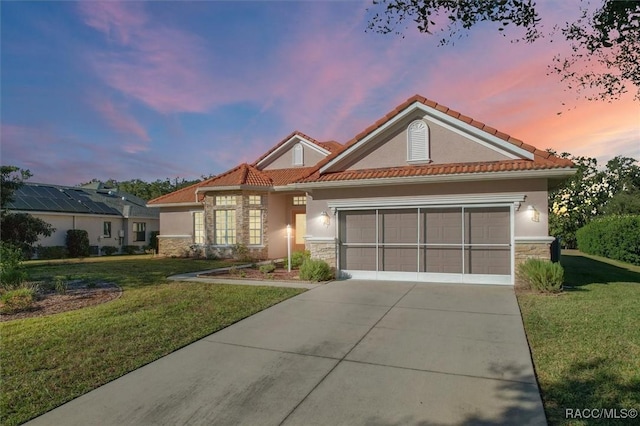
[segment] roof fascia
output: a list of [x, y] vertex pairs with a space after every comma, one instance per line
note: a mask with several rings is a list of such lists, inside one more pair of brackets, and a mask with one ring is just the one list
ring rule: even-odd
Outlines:
[[273, 161], [274, 157], [278, 157], [292, 145], [293, 145], [293, 141], [297, 140], [302, 143], [306, 146], [312, 149], [325, 156], [328, 156], [331, 152], [327, 150], [305, 138], [301, 136], [296, 134], [294, 135], [281, 145], [255, 165], [256, 167], [260, 167], [264, 165], [267, 165]]
[[242, 185], [233, 185], [229, 186], [223, 186], [205, 187], [201, 187], [196, 190], [196, 194], [200, 192], [220, 191], [243, 190], [254, 190], [267, 192], [273, 190], [272, 186], [243, 185]]
[[203, 204], [199, 202], [182, 202], [180, 203], [168, 203], [150, 204], [152, 205], [148, 204], [145, 206], [151, 208], [168, 207], [183, 207], [200, 206]]
[[291, 184], [293, 188], [303, 190], [312, 189], [335, 188], [366, 186], [380, 186], [404, 184], [414, 184], [435, 183], [458, 182], [466, 181], [516, 179], [539, 178], [566, 178], [576, 173], [577, 169], [573, 168], [558, 168], [554, 169], [511, 171], [483, 172], [475, 173], [462, 173], [456, 174], [402, 177], [388, 178], [361, 179], [334, 181], [297, 183]]
[[331, 168], [340, 163], [353, 152], [358, 150], [364, 145], [412, 113], [419, 110], [423, 112], [430, 117], [438, 121], [440, 125], [450, 130], [469, 138], [478, 143], [502, 154], [512, 159], [526, 159], [533, 160], [534, 154], [483, 131], [449, 115], [416, 101], [381, 126], [370, 133], [362, 139], [341, 153], [325, 165], [318, 170], [321, 174], [331, 170]]

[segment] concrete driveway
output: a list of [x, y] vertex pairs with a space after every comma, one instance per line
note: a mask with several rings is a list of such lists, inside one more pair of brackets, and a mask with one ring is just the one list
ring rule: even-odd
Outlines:
[[350, 281], [338, 281], [316, 288], [268, 309], [207, 337], [80, 397], [32, 421], [31, 425], [309, 425], [436, 425], [463, 424], [502, 425], [546, 424], [545, 417], [513, 288], [509, 287], [395, 282]]

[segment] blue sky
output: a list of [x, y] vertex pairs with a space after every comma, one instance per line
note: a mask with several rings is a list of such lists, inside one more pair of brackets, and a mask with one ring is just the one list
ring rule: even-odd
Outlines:
[[[191, 178], [220, 173], [244, 161], [251, 162], [296, 129], [320, 140], [346, 141], [414, 94], [421, 94], [535, 146], [595, 157], [602, 162], [618, 154], [640, 158], [640, 104], [629, 96], [613, 103], [580, 100], [546, 69], [557, 49], [567, 49], [560, 43], [513, 44], [489, 25], [478, 28], [453, 46], [437, 47], [437, 40], [408, 29], [403, 37], [365, 33], [370, 3], [357, 1], [166, 2], [1, 2], [1, 162], [32, 170], [32, 181], [74, 185], [95, 178], [103, 180]], [[541, 2], [541, 15], [547, 26], [577, 17], [577, 2]]]

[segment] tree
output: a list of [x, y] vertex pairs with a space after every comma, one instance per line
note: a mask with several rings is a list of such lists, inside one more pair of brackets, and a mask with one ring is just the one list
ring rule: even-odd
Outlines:
[[[603, 0], [602, 6], [592, 11], [582, 2], [579, 19], [573, 22], [566, 22], [563, 28], [556, 28], [569, 43], [572, 52], [568, 58], [556, 54], [550, 67], [552, 73], [557, 73], [564, 82], [579, 92], [587, 90], [586, 98], [607, 100], [616, 99], [629, 90], [629, 85], [635, 86], [635, 98], [640, 101], [640, 0]], [[368, 24], [368, 30], [384, 34], [392, 33], [401, 34], [406, 21], [412, 20], [419, 31], [426, 34], [444, 33], [439, 45], [448, 44], [482, 22], [494, 23], [504, 36], [508, 25], [524, 31], [524, 36], [515, 39], [533, 42], [543, 39], [545, 34], [541, 31], [541, 21], [536, 4], [531, 0], [372, 0], [374, 13]], [[588, 90], [596, 90], [596, 95], [590, 95]]]
[[9, 244], [22, 250], [23, 253], [28, 254], [32, 251], [34, 245], [38, 240], [40, 236], [49, 236], [56, 230], [51, 225], [41, 219], [32, 216], [26, 213], [12, 213], [8, 211], [7, 205], [14, 200], [15, 193], [31, 175], [30, 170], [23, 170], [14, 166], [1, 166], [0, 192], [1, 194], [0, 235], [0, 239], [4, 244]]
[[[103, 183], [108, 187], [116, 188], [121, 191], [134, 195], [145, 200], [150, 200], [177, 190], [201, 181], [198, 179], [189, 181], [183, 178], [180, 180], [177, 178], [173, 180], [167, 179], [163, 180], [159, 179], [153, 182], [146, 182], [139, 179], [135, 179], [124, 181], [118, 181], [114, 179], [109, 179]], [[95, 177], [91, 182], [99, 182]], [[209, 178], [204, 176], [201, 179]], [[86, 184], [80, 184], [81, 186]]]
[[576, 231], [596, 217], [612, 214], [640, 213], [640, 168], [635, 159], [619, 156], [609, 160], [603, 169], [598, 169], [597, 159], [586, 157], [572, 157], [567, 152], [558, 155], [563, 158], [571, 158], [578, 168], [577, 172], [560, 186], [549, 192], [549, 234], [561, 238], [563, 247], [570, 248], [576, 248]]

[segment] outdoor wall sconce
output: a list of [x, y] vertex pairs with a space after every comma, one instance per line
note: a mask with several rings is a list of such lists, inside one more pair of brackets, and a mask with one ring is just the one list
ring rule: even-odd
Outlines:
[[531, 221], [535, 222], [539, 222], [540, 218], [540, 214], [538, 210], [532, 205], [529, 205], [527, 209]]
[[320, 215], [320, 219], [322, 224], [326, 227], [328, 227], [330, 224], [331, 220], [330, 216], [326, 211], [322, 211]]

